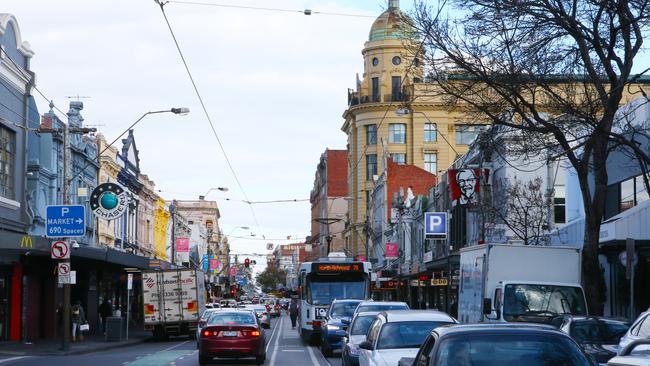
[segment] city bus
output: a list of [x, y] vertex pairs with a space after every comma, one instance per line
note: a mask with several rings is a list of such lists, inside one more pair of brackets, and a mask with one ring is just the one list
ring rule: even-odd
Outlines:
[[356, 261], [347, 257], [342, 253], [330, 253], [327, 258], [322, 258], [314, 262], [303, 263], [300, 267], [299, 278], [300, 297], [299, 302], [299, 332], [303, 341], [313, 343], [320, 339], [321, 325], [325, 318], [330, 305], [335, 299], [358, 299], [365, 300], [370, 298], [371, 266], [369, 262]]

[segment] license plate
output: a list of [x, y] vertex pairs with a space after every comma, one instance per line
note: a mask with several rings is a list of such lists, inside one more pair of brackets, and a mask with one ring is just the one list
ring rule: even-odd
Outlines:
[[238, 331], [224, 331], [224, 336], [229, 337], [236, 337], [238, 335]]

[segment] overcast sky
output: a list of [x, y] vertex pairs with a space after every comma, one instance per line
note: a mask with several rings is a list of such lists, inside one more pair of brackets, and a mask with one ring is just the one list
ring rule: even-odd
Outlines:
[[[347, 88], [355, 86], [355, 73], [362, 72], [362, 48], [373, 20], [385, 7], [385, 1], [214, 0], [214, 3], [368, 15], [372, 17], [355, 17], [263, 11], [169, 3], [165, 9], [227, 153], [250, 200], [307, 199], [313, 183], [315, 169], [320, 155], [326, 148], [345, 149], [346, 135], [340, 130], [343, 112], [347, 105]], [[288, 234], [295, 241], [303, 241], [310, 228], [310, 202], [254, 205], [259, 228], [248, 205], [240, 202], [244, 197], [227, 166], [189, 81], [158, 6], [151, 0], [114, 0], [108, 1], [74, 0], [3, 0], [2, 11], [16, 15], [23, 37], [33, 48], [32, 70], [37, 74], [37, 86], [65, 112], [72, 95], [86, 96], [83, 113], [87, 124], [96, 125], [110, 141], [145, 112], [183, 106], [191, 108], [190, 115], [182, 117], [169, 114], [148, 116], [135, 129], [136, 144], [140, 153], [141, 171], [152, 179], [165, 199], [196, 199], [213, 187], [229, 187], [229, 192], [212, 191], [207, 198], [219, 201], [221, 214], [220, 224], [226, 234], [240, 226], [248, 226], [251, 230], [235, 230], [233, 236], [265, 235], [269, 240], [233, 239], [233, 252], [266, 253], [265, 242], [286, 243]], [[37, 96], [39, 112], [48, 112], [47, 101]]]

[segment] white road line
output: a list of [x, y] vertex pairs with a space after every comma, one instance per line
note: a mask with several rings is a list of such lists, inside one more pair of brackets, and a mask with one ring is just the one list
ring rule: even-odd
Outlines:
[[274, 347], [269, 365], [270, 366], [274, 366], [277, 353], [279, 346], [279, 342], [280, 336], [282, 332], [283, 317], [280, 317], [280, 320], [276, 326], [281, 329], [280, 330], [277, 334], [275, 341]]
[[168, 351], [175, 348], [179, 347], [191, 341], [188, 341], [190, 340], [186, 341], [185, 341], [181, 343], [170, 347], [162, 350], [158, 352], [163, 352]]
[[272, 343], [273, 337], [275, 334], [279, 326], [280, 321], [277, 321], [275, 326], [271, 334], [271, 338], [270, 336], [269, 341], [267, 344], [265, 348], [265, 352], [268, 352], [268, 349], [271, 343]]
[[320, 362], [315, 355], [313, 350], [311, 349], [314, 347], [308, 346], [307, 347], [308, 351], [313, 364], [313, 365], [317, 365], [320, 366], [321, 364]]
[[302, 349], [284, 349], [281, 351], [286, 352], [304, 352], [304, 350]]
[[5, 359], [0, 360], [0, 363], [2, 363], [14, 361], [22, 359], [32, 357], [30, 356], [15, 356], [17, 357], [13, 357]]

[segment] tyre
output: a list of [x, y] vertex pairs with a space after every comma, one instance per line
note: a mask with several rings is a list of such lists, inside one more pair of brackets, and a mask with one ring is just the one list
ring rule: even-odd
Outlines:
[[256, 357], [256, 363], [259, 365], [265, 364], [264, 363], [266, 359], [266, 353], [263, 353], [265, 354]]
[[332, 357], [333, 354], [331, 349], [326, 341], [322, 341], [321, 339], [321, 347], [320, 347], [322, 354], [326, 357]]
[[199, 355], [199, 360], [198, 358], [199, 364], [199, 365], [203, 366], [208, 364], [209, 359], [207, 357]]

